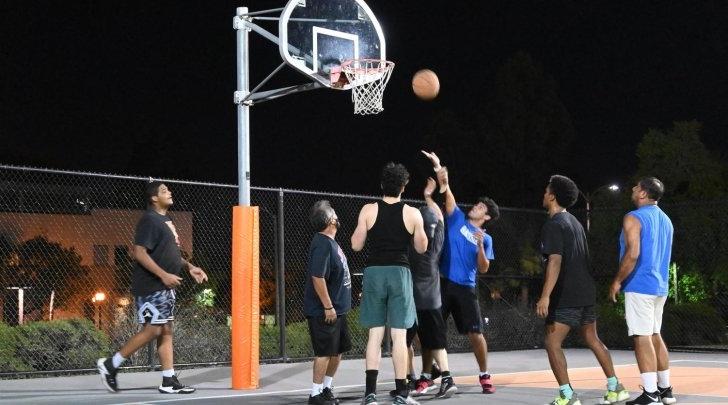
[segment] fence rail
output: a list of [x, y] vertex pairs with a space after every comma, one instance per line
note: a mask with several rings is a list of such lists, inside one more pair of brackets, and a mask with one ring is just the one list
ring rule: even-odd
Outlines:
[[[90, 369], [95, 358], [117, 348], [138, 330], [129, 289], [132, 263], [129, 257], [135, 224], [144, 209], [143, 186], [151, 178], [65, 171], [0, 165], [0, 378], [31, 373]], [[260, 207], [260, 344], [262, 361], [286, 361], [312, 357], [302, 301], [309, 243], [312, 235], [306, 214], [316, 200], [329, 199], [342, 224], [336, 237], [347, 256], [351, 270], [354, 307], [351, 316], [357, 316], [361, 288], [361, 276], [366, 252], [354, 253], [349, 243], [361, 206], [377, 197], [357, 195], [252, 187], [251, 203]], [[184, 255], [207, 271], [211, 282], [199, 286], [186, 279], [178, 292], [178, 312], [175, 324], [175, 364], [218, 364], [230, 361], [229, 311], [231, 303], [230, 262], [231, 240], [231, 207], [237, 203], [237, 186], [158, 178], [168, 184], [176, 200], [171, 214], [177, 227]], [[678, 283], [666, 312], [664, 332], [669, 345], [701, 350], [725, 349], [728, 308], [728, 207], [724, 202], [665, 206], [676, 227], [674, 258]], [[478, 290], [488, 326], [486, 333], [491, 351], [541, 347], [543, 338], [543, 321], [536, 317], [532, 308], [541, 291], [542, 275], [538, 238], [546, 214], [537, 210], [501, 208], [502, 218], [487, 228], [494, 240], [496, 258], [488, 274], [480, 278]], [[617, 267], [616, 241], [626, 207], [591, 211], [589, 241], [594, 271], [602, 299]], [[621, 307], [600, 301], [600, 335], [610, 347], [629, 347]], [[350, 325], [354, 344], [349, 356], [363, 356], [367, 332], [353, 319]], [[154, 367], [155, 353], [142, 350], [130, 360], [133, 367]], [[469, 342], [449, 329], [449, 351], [469, 351]], [[577, 210], [573, 212], [583, 220], [587, 213]], [[417, 206], [422, 201], [408, 200]]]

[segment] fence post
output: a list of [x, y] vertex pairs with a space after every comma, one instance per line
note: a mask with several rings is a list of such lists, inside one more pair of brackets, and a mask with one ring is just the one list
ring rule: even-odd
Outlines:
[[153, 354], [154, 348], [153, 341], [151, 341], [147, 343], [147, 357], [148, 371], [154, 371], [155, 366], [153, 360]]
[[279, 356], [284, 362], [287, 360], [286, 339], [286, 325], [285, 280], [285, 248], [284, 241], [285, 237], [284, 230], [284, 193], [281, 187], [278, 194], [278, 211], [276, 237], [276, 273], [277, 311], [276, 318], [279, 328]]

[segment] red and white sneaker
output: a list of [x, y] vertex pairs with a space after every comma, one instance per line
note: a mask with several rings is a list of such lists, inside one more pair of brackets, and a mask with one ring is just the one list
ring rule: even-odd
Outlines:
[[490, 374], [487, 374], [480, 376], [479, 381], [482, 388], [484, 394], [494, 394], [495, 392], [495, 388], [492, 383]]
[[412, 395], [415, 396], [423, 395], [427, 393], [432, 390], [436, 389], [433, 379], [428, 379], [422, 376], [416, 381], [415, 389]]

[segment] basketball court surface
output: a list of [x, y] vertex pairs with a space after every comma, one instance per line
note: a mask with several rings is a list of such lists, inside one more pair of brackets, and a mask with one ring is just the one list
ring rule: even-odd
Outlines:
[[[187, 395], [158, 394], [156, 387], [161, 379], [159, 372], [121, 373], [118, 378], [122, 392], [114, 394], [107, 392], [96, 375], [0, 381], [0, 404], [267, 404], [306, 404], [311, 384], [311, 362], [263, 365], [260, 369], [260, 389], [244, 391], [231, 390], [230, 367], [224, 367], [181, 370], [180, 377], [184, 383], [197, 387], [197, 393]], [[417, 398], [422, 404], [548, 404], [556, 394], [556, 383], [548, 365], [545, 351], [539, 350], [492, 353], [488, 359], [497, 391], [494, 395], [483, 395], [477, 382], [475, 361], [471, 353], [450, 355], [450, 364], [459, 392], [449, 399], [437, 400], [431, 394]], [[678, 404], [728, 404], [728, 353], [671, 353], [671, 378]], [[605, 379], [590, 350], [572, 349], [566, 352], [569, 363], [571, 382], [584, 405], [597, 403], [604, 390]], [[360, 404], [364, 388], [364, 362], [360, 359], [343, 361], [334, 381], [335, 391], [343, 404]], [[635, 397], [638, 393], [640, 381], [632, 351], [611, 351], [618, 377]], [[379, 403], [392, 403], [387, 392], [393, 388], [391, 358], [383, 358], [379, 379], [378, 394]]]

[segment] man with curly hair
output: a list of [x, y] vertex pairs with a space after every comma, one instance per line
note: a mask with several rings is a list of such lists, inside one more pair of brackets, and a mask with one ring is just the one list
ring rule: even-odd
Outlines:
[[596, 299], [595, 284], [590, 272], [589, 255], [586, 235], [581, 224], [567, 209], [574, 205], [578, 198], [579, 191], [575, 183], [566, 176], [554, 175], [550, 179], [543, 196], [543, 207], [547, 209], [549, 218], [542, 228], [541, 235], [541, 249], [546, 269], [544, 283], [541, 296], [536, 306], [537, 314], [546, 320], [544, 346], [547, 352], [551, 368], [560, 387], [559, 394], [550, 405], [579, 405], [580, 401], [570, 385], [566, 360], [562, 348], [562, 343], [572, 328], [579, 330], [584, 341], [596, 357], [607, 379], [607, 391], [602, 399], [601, 404], [611, 404], [629, 399], [629, 393], [617, 379], [611, 356], [597, 334], [595, 307]]
[[418, 404], [410, 396], [405, 380], [407, 372], [408, 355], [406, 343], [406, 330], [414, 325], [416, 317], [408, 252], [411, 243], [419, 254], [426, 252], [428, 241], [424, 230], [422, 215], [418, 209], [404, 204], [401, 200], [401, 195], [409, 180], [409, 174], [403, 165], [389, 162], [383, 169], [381, 176], [382, 199], [363, 206], [360, 212], [357, 226], [351, 238], [352, 250], [361, 251], [367, 242], [369, 253], [364, 271], [360, 317], [360, 324], [369, 330], [366, 354], [366, 388], [362, 404], [376, 404], [376, 387], [382, 344], [386, 325], [390, 327], [392, 340], [392, 358], [395, 374], [395, 388], [397, 392], [392, 404]]

